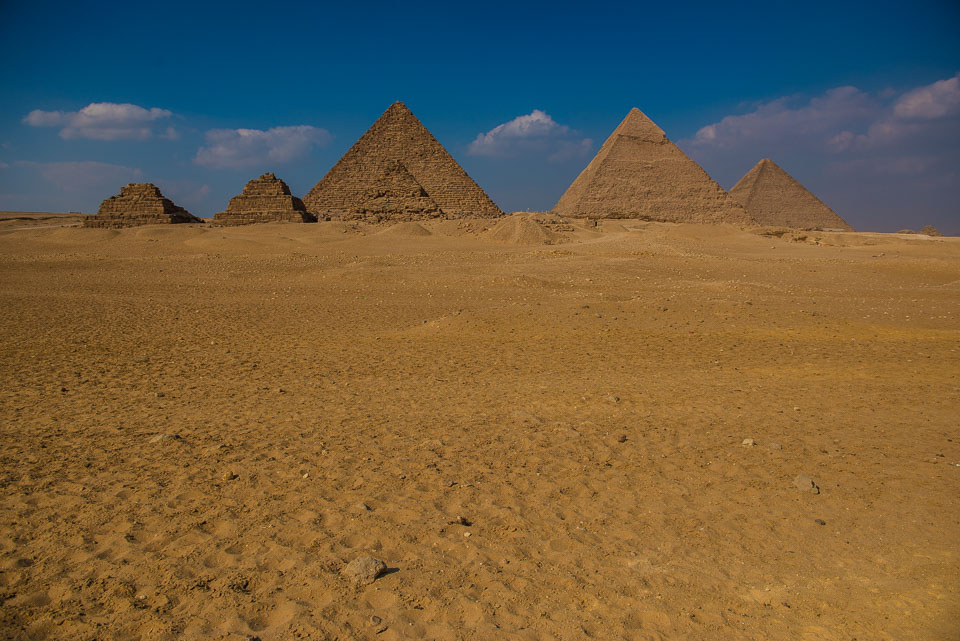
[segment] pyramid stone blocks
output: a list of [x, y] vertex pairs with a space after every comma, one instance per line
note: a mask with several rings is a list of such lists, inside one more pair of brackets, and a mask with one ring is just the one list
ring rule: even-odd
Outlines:
[[821, 229], [853, 231], [851, 226], [785, 171], [767, 157], [756, 164], [730, 191], [730, 195], [739, 202], [761, 225], [770, 225], [801, 229]]
[[248, 182], [241, 193], [231, 199], [226, 210], [215, 214], [213, 221], [220, 225], [240, 225], [271, 222], [315, 222], [315, 218], [307, 212], [302, 201], [292, 195], [286, 183], [271, 173], [266, 173]]
[[164, 197], [159, 189], [151, 183], [140, 183], [138, 184], [129, 184], [122, 188], [120, 194], [110, 197], [101, 203], [98, 213], [84, 220], [83, 226], [95, 228], [117, 228], [153, 224], [202, 223], [205, 222]]
[[304, 198], [306, 209], [317, 217], [334, 219], [401, 222], [439, 217], [450, 218], [470, 217], [499, 218], [503, 213], [402, 102], [390, 106]]
[[675, 222], [752, 224], [753, 220], [745, 210], [735, 201], [698, 165], [669, 140], [658, 126], [638, 109], [634, 108], [607, 139], [597, 154], [570, 186], [553, 209], [561, 216], [595, 218], [631, 218]]

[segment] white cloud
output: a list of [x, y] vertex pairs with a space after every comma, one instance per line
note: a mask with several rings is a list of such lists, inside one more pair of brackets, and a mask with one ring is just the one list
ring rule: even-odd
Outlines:
[[927, 86], [921, 87], [907, 93], [896, 101], [893, 112], [896, 117], [906, 119], [935, 119], [960, 113], [960, 72], [951, 78], [939, 81]]
[[524, 151], [546, 152], [549, 161], [560, 161], [589, 153], [593, 141], [588, 138], [581, 139], [575, 131], [554, 121], [550, 115], [539, 109], [535, 109], [529, 114], [519, 116], [488, 131], [477, 135], [476, 139], [469, 145], [468, 154], [479, 156], [509, 156]]
[[327, 146], [332, 138], [327, 130], [305, 125], [295, 126], [275, 127], [265, 131], [253, 129], [216, 129], [207, 131], [205, 135], [207, 145], [199, 149], [194, 160], [196, 164], [216, 168], [246, 168], [263, 164], [285, 164], [304, 157], [315, 147]]
[[[145, 140], [155, 136], [154, 127], [156, 121], [171, 118], [173, 114], [169, 110], [157, 108], [148, 109], [128, 103], [110, 103], [105, 102], [90, 104], [78, 111], [73, 112], [33, 110], [22, 120], [26, 124], [36, 127], [62, 127], [58, 135], [65, 140], [88, 139], [109, 141], [120, 140]], [[173, 128], [168, 128], [166, 138], [172, 132]]]
[[62, 191], [71, 192], [85, 192], [93, 188], [104, 186], [116, 186], [116, 192], [125, 183], [142, 178], [142, 172], [138, 169], [112, 164], [93, 161], [51, 162], [44, 163], [27, 161], [17, 161], [16, 166], [35, 170], [41, 177], [54, 185]]
[[815, 141], [829, 133], [831, 138], [849, 126], [871, 116], [880, 109], [874, 98], [856, 88], [847, 86], [833, 89], [806, 102], [797, 97], [783, 97], [757, 106], [755, 110], [747, 114], [727, 116], [718, 122], [701, 128], [690, 143], [695, 146], [737, 147], [754, 141], [773, 142], [790, 141], [794, 142]]

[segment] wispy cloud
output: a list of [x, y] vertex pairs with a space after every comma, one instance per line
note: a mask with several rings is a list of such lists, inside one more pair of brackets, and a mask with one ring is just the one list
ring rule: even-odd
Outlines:
[[581, 138], [576, 131], [553, 120], [551, 116], [542, 110], [534, 109], [530, 114], [522, 115], [497, 126], [485, 133], [480, 133], [469, 146], [468, 154], [478, 156], [511, 156], [523, 152], [536, 152], [545, 154], [548, 160], [554, 162], [588, 154], [592, 146], [592, 140], [588, 138]]
[[[696, 135], [679, 143], [723, 184], [730, 185], [762, 157], [772, 157], [844, 215], [862, 216], [857, 224], [870, 227], [874, 221], [890, 220], [891, 225], [907, 226], [909, 219], [894, 223], [894, 216], [916, 215], [955, 219], [960, 190], [960, 78], [960, 73], [949, 78], [906, 90], [871, 93], [849, 86], [835, 88], [813, 97], [787, 96], [757, 105], [747, 113], [731, 115], [698, 130]], [[917, 209], [920, 202], [924, 203], [923, 212]]]
[[325, 147], [333, 138], [327, 130], [305, 125], [295, 126], [275, 127], [267, 130], [245, 129], [216, 129], [207, 131], [205, 135], [206, 145], [199, 149], [194, 159], [196, 164], [214, 168], [247, 168], [265, 164], [284, 164], [306, 157], [314, 147]]
[[107, 186], [116, 187], [116, 192], [124, 183], [142, 178], [142, 173], [139, 169], [95, 161], [49, 162], [16, 161], [16, 166], [35, 171], [44, 179], [60, 190], [67, 192], [76, 192], [81, 193]]
[[[158, 135], [154, 128], [162, 121], [173, 117], [172, 111], [159, 108], [145, 108], [134, 104], [101, 102], [91, 104], [77, 111], [54, 111], [34, 110], [22, 119], [24, 123], [36, 127], [61, 127], [59, 134], [64, 140], [87, 139], [108, 141], [123, 140], [145, 140]], [[161, 137], [168, 138], [177, 138], [176, 130], [171, 126], [167, 126]]]

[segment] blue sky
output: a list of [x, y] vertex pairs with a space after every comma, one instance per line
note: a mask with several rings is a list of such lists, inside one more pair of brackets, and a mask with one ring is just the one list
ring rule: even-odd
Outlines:
[[174, 201], [205, 217], [217, 212], [255, 175], [272, 169], [302, 196], [393, 101], [402, 99], [504, 210], [549, 209], [631, 107], [640, 107], [727, 189], [759, 159], [770, 156], [859, 229], [888, 231], [931, 224], [960, 235], [960, 6], [957, 2], [787, 3], [687, 3], [672, 8], [634, 3], [345, 4], [305, 3], [71, 3], [6, 1], [0, 12], [0, 209], [95, 211], [100, 201], [131, 181], [155, 181]]

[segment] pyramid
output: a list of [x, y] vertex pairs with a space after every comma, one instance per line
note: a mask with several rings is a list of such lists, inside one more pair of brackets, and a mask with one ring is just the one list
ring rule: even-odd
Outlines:
[[785, 171], [767, 157], [756, 164], [729, 192], [760, 224], [781, 226], [799, 229], [839, 229], [853, 232], [853, 228]]
[[271, 173], [266, 173], [248, 182], [241, 193], [231, 199], [226, 210], [214, 215], [213, 221], [220, 225], [239, 225], [270, 222], [316, 222], [315, 218], [306, 211], [302, 201], [292, 195], [286, 183]]
[[674, 222], [701, 223], [753, 223], [751, 217], [698, 165], [669, 140], [658, 126], [638, 109], [634, 108], [607, 139], [597, 154], [566, 191], [553, 209], [562, 216], [597, 218], [634, 218]]
[[196, 217], [163, 196], [159, 188], [150, 183], [127, 184], [118, 195], [110, 197], [101, 203], [98, 213], [85, 219], [83, 227], [108, 228], [116, 228], [152, 224], [203, 223], [202, 219]]
[[363, 219], [400, 222], [440, 216], [446, 218], [479, 217], [489, 218], [503, 216], [502, 212], [402, 102], [396, 102], [374, 123], [303, 199], [308, 211], [322, 218], [345, 219]]
[[363, 220], [367, 222], [396, 221], [410, 221], [441, 217], [443, 213], [435, 201], [429, 197], [422, 186], [400, 161], [395, 161], [383, 168], [376, 180], [360, 194], [350, 210], [339, 216], [343, 220]]

